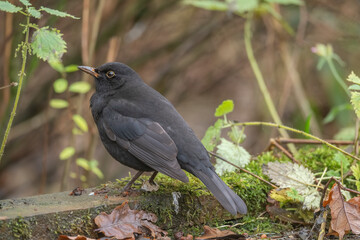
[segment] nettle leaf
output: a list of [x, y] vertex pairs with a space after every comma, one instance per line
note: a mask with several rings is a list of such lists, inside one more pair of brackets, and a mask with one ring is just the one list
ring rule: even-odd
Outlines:
[[351, 72], [347, 79], [347, 81], [360, 85], [360, 78], [353, 72]]
[[351, 102], [356, 114], [359, 119], [360, 117], [360, 93], [358, 92], [351, 92]]
[[210, 0], [186, 0], [182, 2], [187, 5], [191, 5], [196, 7], [208, 10], [223, 11], [227, 11], [228, 9], [228, 4], [224, 2], [220, 1]]
[[62, 93], [66, 90], [68, 85], [68, 81], [65, 79], [62, 78], [55, 80], [53, 84], [54, 91], [57, 93]]
[[82, 94], [86, 93], [91, 89], [91, 85], [88, 82], [84, 81], [77, 81], [79, 82], [75, 82], [70, 85], [69, 90], [69, 91], [77, 93], [81, 93]]
[[353, 175], [356, 180], [355, 185], [356, 183], [357, 191], [360, 191], [360, 165], [358, 163], [355, 165], [351, 166], [351, 170]]
[[303, 209], [312, 210], [310, 209], [315, 209], [319, 208], [321, 199], [320, 193], [314, 188], [308, 188], [307, 192], [303, 193], [304, 198], [303, 203]]
[[69, 65], [65, 67], [65, 72], [69, 73], [72, 72], [78, 71], [78, 66], [73, 64], [71, 65]]
[[303, 1], [299, 0], [265, 0], [266, 2], [271, 3], [277, 3], [283, 5], [293, 4], [296, 5], [303, 5]]
[[78, 127], [83, 131], [86, 132], [88, 131], [88, 125], [86, 121], [81, 115], [77, 114], [73, 115], [73, 120], [77, 126]]
[[0, 11], [3, 11], [11, 13], [15, 13], [21, 10], [23, 9], [20, 7], [18, 7], [9, 2], [5, 1], [0, 1]]
[[[244, 148], [229, 141], [223, 138], [221, 138], [221, 142], [217, 147], [217, 154], [234, 164], [239, 166], [242, 167], [246, 166], [250, 161], [251, 156]], [[233, 166], [223, 161], [219, 160], [217, 160], [217, 162], [215, 166], [216, 172], [220, 175], [224, 174], [226, 172], [232, 172], [236, 170], [237, 169]]]
[[234, 108], [234, 104], [232, 100], [225, 100], [216, 108], [215, 115], [217, 117], [219, 117], [231, 112], [232, 112]]
[[68, 107], [69, 103], [67, 101], [60, 99], [51, 99], [49, 104], [51, 104], [49, 105], [53, 108], [60, 109]]
[[308, 169], [301, 165], [296, 164], [287, 162], [287, 163], [274, 162], [270, 162], [263, 166], [263, 173], [270, 177], [271, 180], [281, 188], [293, 188], [297, 190], [300, 194], [307, 193], [309, 185], [313, 184], [315, 178], [313, 173]]
[[61, 152], [59, 156], [60, 160], [64, 160], [68, 159], [74, 155], [75, 153], [75, 148], [73, 147], [67, 147], [65, 148], [61, 151]]
[[40, 11], [37, 10], [33, 7], [29, 7], [28, 9], [28, 13], [33, 17], [39, 19], [41, 18], [41, 14]]
[[223, 124], [224, 124], [223, 119], [218, 119], [213, 126], [210, 126], [207, 130], [204, 136], [201, 141], [202, 143], [208, 151], [213, 151], [219, 141]]
[[21, 3], [26, 6], [31, 6], [32, 4], [27, 0], [20, 0]]
[[34, 33], [31, 45], [32, 51], [37, 57], [45, 61], [51, 62], [52, 61], [60, 61], [61, 57], [66, 51], [66, 42], [62, 38], [62, 34], [57, 31], [53, 29], [49, 30], [47, 26], [39, 29]]
[[64, 12], [57, 10], [45, 7], [41, 7], [40, 10], [43, 11], [44, 11], [52, 15], [60, 17], [69, 17], [75, 19], [81, 19], [79, 18], [74, 16], [65, 12]]
[[228, 135], [229, 137], [233, 142], [238, 144], [243, 142], [245, 140], [246, 136], [242, 130], [240, 130], [239, 126], [232, 126], [231, 129], [232, 130], [228, 132]]

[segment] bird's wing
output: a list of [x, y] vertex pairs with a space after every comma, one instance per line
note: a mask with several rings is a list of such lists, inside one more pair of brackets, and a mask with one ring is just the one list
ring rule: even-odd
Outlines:
[[187, 175], [182, 171], [177, 159], [177, 148], [174, 142], [161, 126], [159, 123], [143, 118], [139, 119], [125, 116], [110, 108], [104, 108], [103, 113], [104, 118], [103, 119], [103, 126], [108, 138], [127, 150], [145, 164], [155, 170], [162, 173], [185, 182], [189, 181]]

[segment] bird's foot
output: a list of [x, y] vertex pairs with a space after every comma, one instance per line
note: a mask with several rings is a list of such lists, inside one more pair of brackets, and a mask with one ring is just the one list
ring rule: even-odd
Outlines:
[[141, 189], [148, 192], [157, 191], [159, 189], [159, 185], [153, 181], [147, 180], [149, 181], [145, 181], [142, 186]]

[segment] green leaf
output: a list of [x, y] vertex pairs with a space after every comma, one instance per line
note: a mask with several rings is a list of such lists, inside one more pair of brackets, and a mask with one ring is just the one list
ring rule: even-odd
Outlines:
[[359, 119], [360, 117], [360, 93], [358, 92], [351, 92], [351, 102], [356, 114]]
[[354, 84], [352, 85], [350, 85], [348, 89], [351, 91], [360, 91], [360, 85]]
[[54, 91], [57, 93], [62, 93], [66, 90], [68, 85], [68, 81], [66, 79], [60, 78], [56, 80], [55, 80], [53, 84]]
[[88, 130], [88, 126], [86, 121], [81, 115], [77, 114], [74, 114], [72, 118], [75, 123], [82, 131], [87, 132]]
[[65, 71], [65, 69], [61, 61], [57, 60], [53, 60], [55, 61], [50, 61], [49, 64], [53, 69], [60, 73], [64, 73]]
[[336, 133], [334, 137], [335, 140], [348, 140], [353, 141], [355, 137], [355, 126], [349, 126], [351, 127], [346, 127], [339, 130], [340, 131]]
[[73, 147], [67, 147], [65, 148], [61, 151], [61, 152], [59, 156], [60, 160], [64, 160], [68, 159], [74, 155], [75, 153], [75, 148]]
[[311, 113], [307, 118], [305, 122], [304, 131], [304, 132], [309, 133], [310, 133], [310, 129], [311, 117]]
[[360, 165], [358, 163], [355, 165], [351, 166], [351, 170], [353, 175], [356, 180], [355, 185], [356, 183], [357, 191], [360, 191]]
[[78, 71], [78, 66], [73, 64], [74, 65], [69, 65], [65, 67], [65, 72], [69, 73], [72, 72]]
[[94, 159], [92, 160], [90, 160], [90, 168], [93, 173], [100, 179], [103, 179], [104, 177], [104, 176], [101, 170], [97, 167], [98, 165], [98, 161]]
[[20, 0], [21, 3], [26, 6], [31, 6], [32, 4], [27, 0]]
[[186, 0], [182, 2], [187, 5], [191, 5], [196, 7], [208, 10], [225, 11], [229, 10], [228, 9], [228, 4], [227, 4], [224, 2], [212, 0]]
[[32, 51], [37, 57], [45, 61], [51, 62], [52, 61], [60, 61], [61, 57], [66, 51], [66, 42], [62, 39], [62, 35], [57, 31], [53, 30], [49, 30], [48, 27], [44, 27], [35, 31], [31, 45]]
[[213, 151], [216, 146], [217, 145], [220, 138], [222, 126], [224, 125], [223, 119], [218, 119], [213, 126], [210, 126], [207, 130], [204, 136], [201, 141], [202, 143], [208, 151]]
[[[234, 164], [239, 166], [242, 167], [246, 166], [250, 161], [251, 156], [244, 148], [229, 141], [223, 138], [221, 138], [221, 142], [217, 147], [217, 154]], [[216, 172], [220, 175], [221, 175], [227, 172], [232, 172], [236, 170], [237, 168], [221, 160], [217, 160], [215, 166]]]
[[246, 136], [243, 131], [244, 130], [240, 130], [239, 126], [232, 126], [230, 131], [228, 133], [229, 138], [235, 143], [237, 144], [241, 143], [245, 140]]
[[[259, 5], [259, 4], [258, 0], [237, 0], [233, 1], [233, 0], [229, 2], [230, 6], [231, 6], [230, 9], [231, 9], [238, 14], [241, 14], [246, 12], [255, 10]], [[230, 5], [234, 4], [234, 6], [232, 6]]]
[[342, 165], [343, 169], [343, 172], [348, 172], [350, 164], [350, 163], [348, 159], [344, 154], [340, 152], [336, 152], [334, 155], [334, 161], [335, 161], [339, 164], [340, 168]]
[[0, 1], [0, 11], [10, 12], [11, 13], [15, 13], [23, 9], [20, 7], [18, 7], [6, 1]]
[[266, 2], [271, 3], [277, 3], [283, 5], [293, 4], [296, 5], [303, 5], [303, 1], [299, 0], [265, 0]]
[[41, 14], [40, 11], [37, 10], [33, 7], [29, 7], [28, 9], [28, 13], [33, 17], [39, 19], [41, 18]]
[[74, 16], [65, 12], [64, 12], [57, 10], [45, 7], [41, 7], [40, 10], [43, 11], [44, 11], [52, 15], [60, 17], [69, 17], [75, 19], [81, 19], [79, 18]]
[[83, 132], [79, 129], [75, 127], [72, 129], [72, 134], [75, 135], [83, 135]]
[[299, 194], [297, 190], [293, 188], [290, 188], [290, 190], [286, 192], [287, 196], [291, 198], [300, 202], [303, 202], [304, 201], [304, 197], [303, 196]]
[[360, 78], [353, 72], [351, 72], [347, 79], [347, 81], [360, 85]]
[[233, 111], [234, 107], [234, 104], [232, 100], [224, 100], [217, 108], [215, 112], [215, 116], [218, 117], [222, 116]]
[[53, 108], [60, 109], [68, 107], [69, 103], [67, 101], [60, 99], [51, 99], [50, 102], [50, 106]]
[[91, 85], [87, 82], [83, 81], [77, 81], [79, 82], [75, 82], [70, 85], [69, 90], [69, 91], [77, 93], [82, 93], [82, 94], [86, 93], [91, 89]]
[[333, 107], [330, 111], [326, 116], [323, 121], [324, 125], [325, 124], [332, 122], [336, 117], [337, 116], [343, 111], [348, 110], [352, 110], [352, 108], [351, 104], [347, 103], [345, 104], [343, 104]]
[[87, 171], [91, 170], [90, 169], [89, 161], [87, 159], [83, 158], [77, 158], [76, 160], [76, 164], [81, 167], [85, 169]]

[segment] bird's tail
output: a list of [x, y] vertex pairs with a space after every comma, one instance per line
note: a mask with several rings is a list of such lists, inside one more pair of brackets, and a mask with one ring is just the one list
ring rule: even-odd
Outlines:
[[199, 178], [212, 193], [224, 208], [232, 214], [235, 215], [238, 213], [243, 214], [247, 214], [247, 207], [244, 201], [224, 183], [220, 178], [211, 168], [204, 170], [208, 172], [198, 171], [194, 171], [194, 175]]

